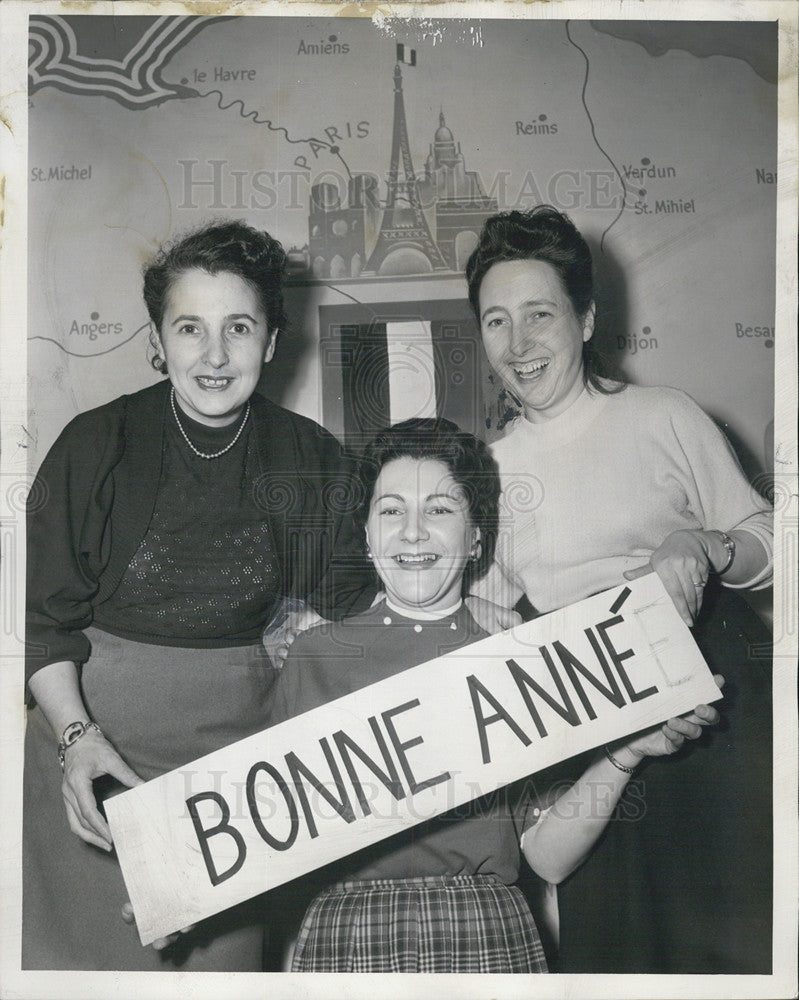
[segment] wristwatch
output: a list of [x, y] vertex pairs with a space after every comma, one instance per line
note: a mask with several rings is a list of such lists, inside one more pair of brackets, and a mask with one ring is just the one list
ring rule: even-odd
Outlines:
[[58, 754], [59, 760], [62, 770], [64, 769], [65, 755], [65, 750], [79, 740], [89, 729], [93, 729], [102, 736], [102, 732], [97, 724], [91, 721], [87, 722], [77, 721], [67, 725], [62, 734], [61, 739], [58, 745]]
[[734, 561], [736, 553], [736, 544], [734, 540], [730, 535], [716, 528], [716, 532], [721, 536], [721, 540], [728, 554], [728, 558], [726, 563], [723, 568], [715, 571], [717, 575], [721, 576], [727, 572], [731, 567]]

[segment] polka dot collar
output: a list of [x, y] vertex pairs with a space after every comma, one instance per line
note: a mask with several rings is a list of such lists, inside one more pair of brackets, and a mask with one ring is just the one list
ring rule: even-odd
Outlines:
[[456, 612], [463, 604], [462, 599], [459, 599], [456, 604], [446, 609], [436, 612], [429, 612], [419, 609], [412, 612], [409, 610], [400, 608], [392, 603], [391, 599], [386, 597], [385, 602], [388, 608], [404, 618], [421, 621], [434, 621], [441, 620], [450, 616]]
[[[404, 609], [400, 609], [387, 598], [385, 602], [389, 610], [393, 612], [403, 620], [411, 620], [416, 622], [413, 627], [415, 632], [420, 633], [423, 629], [423, 623], [428, 624], [440, 622], [449, 617], [459, 610], [463, 603], [461, 599], [455, 605], [441, 612], [433, 613], [418, 610], [412, 613]], [[382, 620], [384, 625], [394, 624], [396, 620], [391, 614], [385, 614]], [[457, 623], [453, 620], [448, 627], [452, 630], [457, 630]]]

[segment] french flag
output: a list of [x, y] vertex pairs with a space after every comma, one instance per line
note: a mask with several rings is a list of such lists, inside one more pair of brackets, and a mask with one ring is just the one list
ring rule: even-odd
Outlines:
[[483, 401], [497, 395], [487, 380], [488, 372], [474, 320], [456, 303], [451, 317], [425, 319], [409, 314], [386, 320], [376, 318], [330, 325], [330, 338], [323, 346], [323, 389], [326, 424], [342, 438], [348, 450], [357, 454], [378, 429], [414, 417], [446, 417], [467, 430], [484, 437], [494, 427]]
[[415, 50], [410, 48], [403, 44], [398, 43], [396, 47], [397, 56], [396, 54], [397, 62], [412, 66], [416, 66], [416, 54]]

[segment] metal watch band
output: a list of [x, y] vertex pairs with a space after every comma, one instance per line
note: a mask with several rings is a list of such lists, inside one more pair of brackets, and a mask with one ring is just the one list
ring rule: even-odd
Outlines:
[[79, 740], [89, 729], [93, 729], [102, 736], [104, 735], [96, 723], [90, 721], [88, 722], [76, 721], [66, 726], [58, 745], [58, 757], [62, 770], [64, 769], [65, 755], [65, 750]]
[[721, 540], [728, 554], [728, 559], [723, 568], [716, 570], [716, 574], [720, 576], [726, 573], [731, 567], [734, 561], [736, 553], [736, 544], [734, 539], [724, 531], [716, 529], [718, 534], [721, 536]]

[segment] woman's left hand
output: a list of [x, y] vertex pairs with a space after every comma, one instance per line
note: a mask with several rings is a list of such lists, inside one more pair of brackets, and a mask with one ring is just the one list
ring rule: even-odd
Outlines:
[[[682, 716], [670, 719], [660, 726], [646, 731], [617, 746], [618, 750], [629, 751], [631, 758], [638, 758], [631, 763], [636, 763], [646, 756], [662, 756], [674, 754], [682, 747], [686, 739], [693, 740], [700, 738], [704, 727], [716, 725], [721, 717], [719, 713], [713, 706], [702, 704], [697, 706], [693, 711]], [[721, 675], [713, 675], [719, 688], [723, 687], [724, 679]], [[611, 748], [612, 753], [617, 757], [617, 749]]]
[[693, 626], [702, 604], [705, 586], [713, 568], [709, 555], [708, 544], [705, 538], [706, 532], [681, 529], [668, 535], [662, 544], [652, 554], [649, 565], [623, 574], [627, 580], [634, 579], [651, 568], [658, 574], [686, 625]]
[[514, 627], [522, 623], [522, 618], [515, 610], [505, 608], [485, 599], [469, 594], [464, 600], [475, 621], [482, 629], [490, 634], [494, 634]]
[[298, 635], [325, 620], [310, 606], [305, 606], [288, 612], [282, 617], [279, 625], [271, 627], [264, 631], [262, 638], [263, 645], [273, 664], [276, 669], [281, 669], [288, 655], [290, 647]]
[[[153, 948], [158, 951], [164, 950], [179, 941], [181, 936], [193, 930], [196, 925], [192, 924], [185, 927], [178, 931], [164, 937], [156, 939], [152, 944]], [[135, 924], [135, 914], [131, 903], [128, 901], [123, 904], [121, 914], [123, 921], [129, 924]]]

